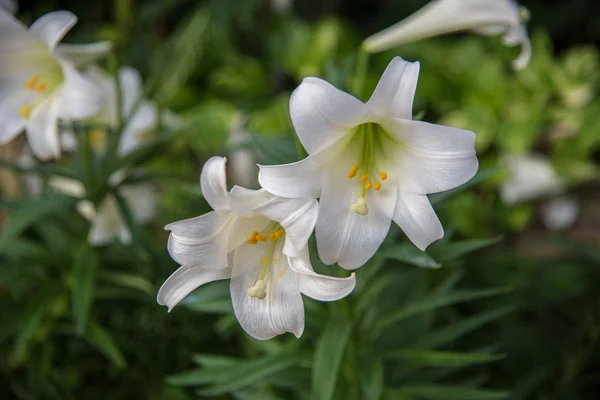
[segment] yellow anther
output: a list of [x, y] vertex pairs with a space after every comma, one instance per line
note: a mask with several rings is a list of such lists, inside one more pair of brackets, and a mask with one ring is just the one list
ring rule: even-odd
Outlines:
[[267, 237], [263, 235], [258, 234], [256, 237], [256, 240], [263, 242], [266, 242], [267, 241]]
[[37, 80], [38, 82], [39, 78], [37, 75], [35, 75], [31, 77], [29, 81], [26, 82], [24, 86], [25, 86], [26, 89], [33, 90], [35, 89], [37, 85]]
[[356, 173], [358, 170], [358, 165], [354, 164], [351, 169], [352, 172]]
[[382, 171], [379, 175], [381, 179], [382, 180], [386, 180], [388, 176], [387, 177], [387, 173], [383, 172]]
[[26, 119], [29, 118], [30, 115], [32, 110], [32, 106], [30, 105], [26, 105], [22, 107], [21, 106], [18, 110], [18, 113], [21, 117]]
[[381, 183], [378, 181], [376, 181], [374, 185], [374, 189], [377, 191], [381, 189]]
[[364, 182], [367, 181], [368, 177], [367, 174], [363, 173], [360, 176], [360, 180]]
[[250, 237], [248, 239], [247, 237], [247, 242], [254, 245], [258, 243], [258, 240], [256, 238]]
[[45, 91], [48, 87], [48, 84], [46, 83], [40, 83], [35, 89], [36, 91], [41, 92]]
[[364, 186], [365, 189], [367, 190], [371, 189], [372, 185], [371, 182], [367, 182]]
[[269, 237], [273, 240], [275, 240], [279, 238], [283, 235], [283, 230], [278, 230], [269, 233]]
[[347, 177], [350, 179], [356, 176], [356, 172], [352, 171], [349, 173], [348, 173]]

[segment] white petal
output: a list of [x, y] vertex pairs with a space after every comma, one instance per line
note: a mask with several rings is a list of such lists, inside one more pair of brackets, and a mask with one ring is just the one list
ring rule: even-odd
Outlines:
[[227, 211], [214, 211], [195, 218], [179, 221], [165, 226], [165, 229], [171, 231], [167, 248], [172, 258], [180, 264], [186, 266], [200, 266], [206, 269], [223, 269], [228, 265], [227, 261], [228, 245], [228, 225], [232, 219], [232, 214]]
[[106, 41], [87, 44], [59, 44], [56, 49], [56, 53], [62, 58], [69, 61], [75, 66], [80, 67], [94, 63], [107, 56], [107, 54], [112, 50], [112, 43]]
[[361, 193], [362, 185], [354, 180], [345, 179], [347, 172], [345, 165], [336, 165], [329, 170], [325, 178], [319, 205], [319, 214], [316, 227], [317, 246], [321, 260], [326, 264], [332, 264], [337, 263], [345, 269], [356, 269], [366, 263], [375, 253], [387, 235], [393, 215], [396, 199], [395, 184], [389, 179], [382, 187], [380, 191], [369, 191], [366, 200], [369, 211], [367, 215], [360, 215], [351, 211], [351, 205], [356, 203]]
[[281, 246], [274, 251], [276, 261], [272, 263], [267, 276], [265, 276], [267, 296], [262, 300], [249, 296], [247, 291], [259, 279], [263, 265], [261, 261], [267, 254], [268, 244], [251, 245], [244, 243], [235, 251], [233, 261], [233, 269], [230, 288], [234, 312], [240, 324], [245, 331], [256, 339], [265, 340], [286, 332], [291, 332], [297, 337], [301, 337], [304, 327], [304, 310], [303, 303], [299, 288], [298, 275], [289, 269], [287, 258], [281, 254]]
[[57, 98], [51, 98], [46, 101], [35, 108], [32, 112], [29, 119], [26, 123], [26, 131], [30, 147], [37, 158], [43, 161], [60, 157], [60, 143], [58, 135], [58, 119], [60, 104]]
[[171, 275], [163, 284], [159, 290], [157, 297], [158, 304], [167, 306], [169, 312], [184, 298], [195, 289], [207, 283], [219, 280], [231, 278], [231, 267], [219, 270], [206, 270], [196, 266], [192, 267], [182, 266]]
[[290, 99], [290, 113], [293, 124], [301, 142], [306, 150], [310, 154], [342, 138], [348, 130], [363, 122], [368, 115], [369, 109], [360, 101], [347, 93], [341, 91], [325, 81], [318, 78], [305, 78], [301, 84], [293, 93]]
[[507, 169], [509, 173], [509, 178], [502, 186], [500, 192], [502, 200], [508, 204], [512, 204], [524, 201], [532, 200], [541, 197], [557, 194], [565, 190], [565, 184], [556, 173], [550, 159], [542, 155], [536, 154], [529, 154], [525, 155], [502, 155], [501, 162]]
[[155, 217], [159, 199], [157, 189], [154, 184], [147, 182], [127, 185], [121, 188], [121, 193], [129, 205], [136, 221], [142, 224], [152, 221]]
[[442, 226], [426, 195], [415, 194], [398, 190], [397, 202], [394, 214], [394, 220], [400, 227], [411, 241], [420, 249], [424, 251], [431, 243], [443, 237], [444, 233]]
[[119, 74], [119, 79], [123, 98], [122, 99], [123, 103], [122, 105], [124, 114], [127, 115], [131, 112], [136, 102], [139, 101], [143, 93], [143, 87], [141, 75], [138, 71], [131, 67], [125, 67], [120, 67]]
[[234, 187], [231, 192], [230, 197], [230, 204], [232, 209], [236, 214], [251, 217], [258, 215], [262, 215], [270, 220], [278, 222], [285, 230], [285, 245], [283, 249], [284, 254], [291, 256], [295, 256], [306, 244], [314, 228], [317, 219], [318, 211], [318, 204], [315, 199], [307, 198], [300, 198], [292, 199], [275, 196], [263, 190], [253, 191], [238, 187]]
[[6, 8], [0, 7], [0, 40], [4, 40], [6, 38], [13, 38], [16, 36], [23, 36], [27, 34], [27, 28], [10, 13]]
[[[0, 88], [0, 144], [6, 144], [23, 131], [26, 123], [26, 120], [21, 117], [18, 112], [18, 109], [28, 104], [29, 98], [25, 92], [19, 88], [10, 88], [5, 86]], [[5, 83], [0, 77], [0, 84]]]
[[552, 231], [569, 229], [574, 225], [578, 217], [580, 209], [580, 205], [578, 200], [572, 197], [565, 196], [561, 196], [547, 201], [543, 203], [540, 210], [542, 222], [546, 228]]
[[303, 160], [293, 163], [281, 165], [259, 165], [260, 169], [258, 179], [261, 186], [269, 192], [277, 196], [293, 198], [300, 197], [307, 197], [316, 198], [320, 197], [322, 181], [322, 172], [328, 169], [328, 164], [339, 154], [344, 150], [345, 142], [333, 143], [316, 151]]
[[54, 49], [71, 28], [77, 23], [77, 17], [69, 11], [57, 11], [46, 14], [38, 19], [30, 26], [29, 31], [47, 44], [50, 49]]
[[288, 260], [291, 269], [299, 275], [299, 287], [301, 293], [319, 301], [333, 301], [341, 299], [351, 293], [355, 286], [356, 282], [356, 278], [353, 272], [350, 277], [344, 278], [332, 277], [315, 273], [310, 262], [308, 247], [305, 247], [297, 257], [289, 257]]
[[88, 117], [99, 111], [102, 105], [103, 96], [101, 87], [83, 75], [78, 71], [68, 62], [64, 61], [60, 61], [64, 77], [64, 84], [60, 91], [60, 117], [71, 119], [80, 119]]
[[48, 185], [59, 192], [67, 195], [72, 197], [81, 198], [85, 197], [85, 188], [83, 184], [78, 180], [55, 176], [53, 176], [48, 180]]
[[417, 85], [420, 66], [419, 62], [408, 62], [399, 57], [395, 57], [387, 67], [378, 84], [373, 94], [367, 103], [377, 114], [393, 118], [412, 119], [412, 109], [414, 97]]
[[228, 251], [232, 251], [243, 243], [245, 243], [254, 231], [261, 232], [265, 230], [273, 222], [262, 215], [258, 215], [250, 218], [238, 216], [231, 222], [231, 226], [229, 229], [229, 236]]
[[451, 189], [467, 182], [474, 176], [478, 168], [478, 162], [475, 151], [475, 134], [470, 131], [417, 121], [411, 121], [396, 119], [383, 119], [381, 124], [387, 132], [393, 135], [400, 144], [396, 164], [396, 171], [398, 175], [398, 185], [402, 190], [421, 194], [434, 193]]
[[119, 148], [119, 153], [122, 155], [126, 155], [140, 147], [148, 138], [148, 135], [156, 129], [158, 115], [156, 107], [153, 103], [145, 101], [137, 108], [135, 113], [125, 127], [120, 139]]
[[125, 226], [125, 223], [121, 215], [116, 199], [111, 194], [102, 201], [98, 207], [95, 217], [91, 223], [90, 230], [88, 234], [88, 241], [93, 246], [101, 246], [106, 245], [113, 241], [114, 239], [122, 237], [122, 231]]
[[9, 13], [11, 14], [15, 14], [17, 12], [18, 8], [18, 4], [16, 0], [0, 0], [0, 8], [4, 9], [5, 10]]
[[206, 200], [214, 210], [228, 210], [228, 194], [226, 184], [226, 174], [225, 167], [226, 159], [222, 157], [211, 157], [204, 165], [201, 174], [200, 182], [202, 193]]

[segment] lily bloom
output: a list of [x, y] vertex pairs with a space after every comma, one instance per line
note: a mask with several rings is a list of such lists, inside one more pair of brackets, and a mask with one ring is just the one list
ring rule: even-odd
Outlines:
[[521, 45], [521, 54], [513, 63], [514, 68], [521, 69], [527, 66], [531, 57], [531, 45], [523, 21], [528, 19], [528, 13], [524, 8], [520, 8], [514, 0], [434, 0], [407, 18], [388, 28], [371, 36], [364, 41], [363, 46], [369, 52], [380, 52], [407, 43], [448, 33], [464, 31], [471, 31], [483, 35], [503, 35], [503, 41], [508, 46]]
[[[0, 144], [7, 143], [25, 129], [33, 153], [40, 159], [45, 160], [59, 157], [61, 151], [57, 125], [58, 119], [82, 119], [99, 111], [101, 98], [100, 92], [94, 84], [79, 73], [75, 67], [68, 59], [69, 55], [75, 57], [86, 51], [85, 45], [65, 48], [62, 56], [57, 46], [63, 37], [77, 21], [76, 16], [66, 11], [53, 12], [45, 15], [32, 24], [28, 29], [3, 9], [0, 9]], [[97, 46], [90, 50], [95, 53], [105, 48]]]
[[307, 244], [316, 222], [318, 210], [317, 200], [311, 199], [287, 199], [274, 196], [263, 190], [257, 191], [236, 187], [228, 193], [225, 178], [225, 158], [213, 157], [206, 162], [201, 174], [201, 187], [205, 198], [214, 210], [201, 216], [169, 224], [164, 228], [171, 231], [168, 244], [169, 253], [173, 259], [182, 265], [160, 288], [157, 298], [158, 303], [171, 309], [196, 288], [212, 281], [231, 278], [230, 289], [234, 312], [242, 328], [254, 338], [264, 340], [289, 331], [299, 338], [304, 330], [304, 308], [301, 294], [322, 301], [333, 301], [344, 297], [352, 291], [355, 285], [355, 276], [340, 278], [321, 275], [314, 272], [310, 262]]
[[294, 92], [290, 100], [290, 114], [296, 131], [309, 157], [296, 163], [276, 166], [260, 166], [259, 181], [263, 188], [278, 196], [294, 198], [309, 197], [321, 199], [316, 230], [317, 245], [320, 257], [327, 264], [337, 263], [347, 269], [355, 269], [367, 262], [375, 253], [387, 235], [392, 220], [397, 223], [416, 246], [423, 250], [431, 243], [443, 236], [443, 229], [428, 199], [426, 194], [449, 190], [467, 182], [476, 173], [478, 166], [474, 145], [475, 134], [469, 131], [412, 120], [412, 105], [418, 79], [419, 63], [411, 63], [397, 57], [388, 66], [369, 101], [364, 103], [318, 78], [306, 78]]

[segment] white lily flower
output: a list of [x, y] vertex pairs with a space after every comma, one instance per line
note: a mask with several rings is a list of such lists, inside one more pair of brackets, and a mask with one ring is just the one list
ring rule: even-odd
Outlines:
[[[131, 244], [131, 233], [120, 211], [116, 198], [112, 195], [107, 195], [97, 207], [90, 201], [85, 199], [85, 188], [79, 181], [60, 177], [54, 177], [49, 180], [49, 185], [60, 192], [76, 198], [81, 198], [76, 207], [78, 212], [92, 223], [88, 235], [88, 242], [93, 246], [101, 246], [106, 245], [117, 239], [126, 245]], [[146, 182], [127, 185], [120, 188], [119, 192], [130, 208], [134, 219], [137, 223], [142, 224], [149, 222], [154, 218], [158, 201], [158, 194], [154, 185]]]
[[230, 288], [234, 312], [243, 329], [254, 338], [265, 340], [289, 331], [299, 338], [304, 328], [304, 308], [301, 294], [322, 301], [333, 301], [344, 297], [352, 291], [355, 285], [355, 274], [347, 278], [338, 278], [320, 275], [314, 272], [310, 262], [307, 243], [316, 222], [318, 205], [315, 199], [285, 199], [270, 194], [262, 189], [257, 191], [236, 187], [227, 193], [225, 177], [225, 158], [214, 157], [206, 162], [201, 175], [202, 192], [214, 211], [201, 216], [167, 225], [165, 229], [170, 230], [168, 249], [172, 258], [182, 265], [160, 288], [157, 298], [158, 303], [171, 309], [196, 288], [209, 282], [222, 279], [231, 279]]
[[[158, 123], [158, 113], [156, 105], [148, 100], [141, 98], [143, 92], [141, 76], [137, 70], [129, 67], [121, 67], [118, 75], [122, 96], [121, 111], [124, 116], [129, 116], [134, 110], [137, 101], [141, 101], [133, 115], [131, 115], [121, 135], [118, 151], [120, 155], [125, 155], [138, 148], [150, 138]], [[98, 113], [85, 121], [117, 129], [119, 120], [118, 114], [116, 86], [113, 78], [100, 68], [94, 66], [87, 69], [85, 75], [98, 86], [103, 96], [102, 106]], [[107, 140], [107, 131], [99, 127], [89, 133], [91, 144], [96, 152], [101, 153], [106, 152]], [[62, 140], [63, 150], [72, 151], [76, 148], [76, 141], [72, 132], [67, 130], [62, 133]]]
[[452, 189], [470, 180], [479, 168], [474, 148], [475, 134], [469, 131], [412, 120], [412, 105], [418, 79], [419, 63], [410, 63], [396, 56], [387, 68], [369, 101], [365, 104], [348, 94], [317, 78], [306, 78], [292, 95], [290, 102], [291, 118], [296, 131], [309, 156], [300, 162], [277, 166], [260, 166], [259, 183], [268, 191], [281, 197], [320, 197], [319, 217], [316, 226], [316, 233], [319, 255], [326, 264], [337, 263], [348, 270], [358, 268], [372, 257], [386, 237], [392, 220], [396, 222], [416, 246], [423, 250], [431, 243], [443, 236], [443, 229], [426, 195]]
[[0, 10], [0, 144], [7, 143], [25, 129], [32, 150], [37, 157], [44, 160], [60, 157], [60, 149], [57, 123], [59, 118], [66, 119], [81, 119], [91, 115], [99, 110], [101, 98], [100, 92], [92, 82], [81, 75], [72, 64], [58, 54], [57, 44], [76, 22], [77, 18], [70, 12], [60, 11], [47, 14], [39, 19], [28, 29], [4, 10]]
[[15, 14], [18, 10], [18, 4], [16, 0], [0, 0], [0, 8], [5, 10], [9, 13], [11, 14]]
[[501, 158], [501, 162], [509, 172], [509, 176], [500, 189], [501, 198], [507, 204], [513, 204], [545, 198], [540, 206], [539, 213], [543, 225], [551, 231], [567, 229], [574, 225], [579, 215], [580, 205], [578, 199], [563, 194], [567, 189], [567, 185], [557, 174], [549, 158], [539, 154], [526, 154], [524, 155], [505, 155]]
[[505, 155], [501, 158], [501, 162], [509, 172], [509, 177], [502, 186], [500, 192], [503, 201], [508, 204], [513, 204], [536, 199], [542, 197], [556, 195], [567, 189], [565, 184], [556, 173], [551, 162], [547, 157], [537, 154], [527, 154], [525, 155]]
[[504, 35], [503, 40], [506, 45], [511, 46], [521, 45], [521, 54], [513, 63], [514, 68], [521, 69], [527, 66], [531, 57], [531, 46], [523, 20], [528, 19], [528, 12], [513, 0], [433, 0], [415, 13], [394, 25], [366, 39], [363, 44], [366, 51], [371, 52], [380, 52], [407, 43], [448, 33], [463, 31], [471, 31], [484, 35]]
[[254, 187], [258, 186], [257, 173], [258, 175], [258, 168], [253, 152], [246, 147], [252, 140], [251, 133], [245, 129], [245, 119], [240, 115], [236, 115], [233, 120], [231, 129], [227, 143], [227, 148], [229, 169], [233, 183], [245, 187]]

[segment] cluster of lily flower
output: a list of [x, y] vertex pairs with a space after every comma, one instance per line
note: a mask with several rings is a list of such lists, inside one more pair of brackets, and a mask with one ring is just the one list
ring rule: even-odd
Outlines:
[[[335, 264], [352, 271], [364, 265], [378, 250], [394, 221], [421, 251], [444, 234], [443, 228], [426, 195], [452, 189], [469, 181], [478, 170], [474, 132], [412, 120], [412, 108], [420, 65], [397, 57], [390, 62], [370, 99], [365, 103], [318, 78], [306, 78], [290, 97], [290, 114], [296, 133], [308, 155], [304, 160], [287, 165], [261, 166], [257, 177], [262, 189], [252, 190], [237, 186], [227, 191], [225, 158], [213, 157], [204, 164], [200, 180], [203, 196], [215, 211], [165, 226], [170, 231], [168, 251], [181, 266], [162, 286], [156, 299], [170, 310], [199, 285], [221, 279], [229, 279], [234, 312], [243, 329], [256, 339], [268, 339], [288, 331], [299, 337], [305, 328], [302, 294], [321, 301], [335, 301], [348, 295], [355, 288], [356, 275], [340, 278], [316, 274], [311, 265], [307, 240], [315, 231], [318, 255], [325, 264]], [[76, 139], [68, 130], [61, 130], [57, 121], [89, 120], [114, 128], [118, 125], [117, 94], [109, 75], [95, 67], [81, 69], [104, 55], [111, 47], [105, 43], [77, 46], [57, 44], [77, 20], [70, 12], [55, 12], [42, 17], [28, 29], [8, 13], [0, 9], [0, 143], [6, 143], [25, 129], [34, 155], [43, 160], [59, 157], [61, 150], [74, 151]], [[468, 30], [487, 35], [503, 35], [506, 45], [522, 45], [522, 53], [513, 65], [517, 68], [525, 67], [530, 57], [530, 45], [522, 20], [523, 13], [512, 0], [435, 0], [407, 19], [371, 37], [362, 44], [365, 52], [378, 52], [412, 41], [444, 33]], [[119, 74], [124, 115], [133, 114], [121, 137], [119, 153], [127, 153], [140, 144], [157, 123], [157, 108], [148, 100], [136, 105], [141, 93], [141, 81], [134, 69], [122, 68]], [[79, 211], [92, 221], [89, 240], [100, 245], [117, 236], [126, 243], [131, 235], [123, 223], [116, 223], [119, 213], [115, 198], [107, 198], [97, 209], [85, 199], [78, 204]], [[80, 183], [57, 178], [49, 184], [82, 199], [86, 196]], [[128, 191], [130, 200], [154, 198], [151, 187], [141, 185]], [[89, 132], [98, 152], [104, 151], [105, 131]], [[154, 204], [135, 208], [139, 222], [150, 215]], [[122, 173], [111, 176], [112, 185], [119, 184]]]

